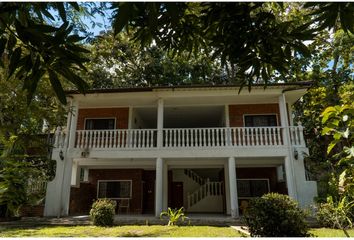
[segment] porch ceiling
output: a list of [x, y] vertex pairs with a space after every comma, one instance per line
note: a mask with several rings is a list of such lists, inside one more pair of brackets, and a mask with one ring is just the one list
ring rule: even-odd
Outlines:
[[[221, 122], [224, 114], [224, 106], [179, 106], [177, 107], [166, 107], [164, 110], [164, 128], [183, 128], [206, 127], [218, 127], [222, 126]], [[156, 108], [134, 108], [139, 114], [142, 119], [147, 125], [152, 126], [156, 125], [157, 119], [157, 113]]]

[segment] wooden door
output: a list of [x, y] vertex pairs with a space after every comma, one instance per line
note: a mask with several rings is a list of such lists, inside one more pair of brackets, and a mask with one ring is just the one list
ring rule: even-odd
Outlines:
[[172, 192], [171, 207], [174, 208], [178, 209], [182, 207], [183, 205], [183, 182], [172, 182]]
[[144, 175], [143, 194], [143, 213], [147, 213], [149, 214], [154, 213], [155, 207], [155, 171], [144, 171]]

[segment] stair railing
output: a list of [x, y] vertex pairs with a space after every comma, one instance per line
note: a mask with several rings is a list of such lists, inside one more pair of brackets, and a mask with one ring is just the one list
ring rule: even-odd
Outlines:
[[206, 183], [201, 186], [196, 190], [192, 193], [188, 194], [187, 198], [188, 200], [188, 208], [189, 208], [197, 203], [203, 199], [208, 196], [220, 196], [224, 194], [223, 191], [223, 182], [211, 182], [207, 181]]

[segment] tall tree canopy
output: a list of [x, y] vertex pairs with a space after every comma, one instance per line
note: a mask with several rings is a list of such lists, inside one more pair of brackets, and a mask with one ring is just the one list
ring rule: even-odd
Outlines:
[[[236, 74], [236, 79], [239, 83], [251, 85], [255, 82], [262, 81], [266, 83], [274, 73], [285, 74], [289, 71], [293, 58], [302, 55], [307, 57], [310, 53], [303, 41], [312, 40], [319, 33], [325, 29], [330, 29], [341, 27], [346, 33], [353, 32], [354, 3], [305, 3], [296, 5], [301, 9], [305, 9], [304, 14], [297, 19], [290, 19], [285, 18], [290, 7], [285, 7], [281, 4], [269, 3], [169, 3], [158, 2], [136, 3], [132, 2], [126, 3], [111, 3], [111, 7], [115, 13], [113, 17], [113, 28], [116, 33], [134, 28], [134, 38], [145, 47], [155, 43], [159, 48], [168, 49], [183, 54], [184, 51], [198, 53], [204, 49], [208, 49], [216, 57], [220, 57], [222, 64], [232, 64]], [[27, 90], [28, 102], [32, 99], [39, 81], [48, 75], [52, 86], [61, 102], [66, 103], [62, 84], [64, 80], [70, 82], [77, 87], [83, 93], [88, 86], [77, 71], [86, 70], [84, 64], [90, 51], [82, 47], [82, 38], [77, 34], [72, 34], [75, 25], [76, 13], [80, 13], [80, 7], [76, 2], [62, 3], [0, 3], [0, 46], [1, 64], [7, 71], [8, 79], [13, 76], [23, 80], [23, 87]], [[60, 17], [59, 25], [55, 15]]]

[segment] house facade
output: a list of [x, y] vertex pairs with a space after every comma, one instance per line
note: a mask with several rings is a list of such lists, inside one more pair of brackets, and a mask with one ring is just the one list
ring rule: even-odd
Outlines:
[[47, 186], [44, 216], [61, 216], [88, 213], [94, 199], [103, 198], [110, 198], [118, 202], [117, 211], [135, 214], [153, 214], [157, 216], [169, 207], [176, 208], [184, 207], [188, 213], [218, 213], [238, 217], [247, 206], [249, 200], [269, 192], [277, 192], [286, 194], [298, 201], [303, 208], [313, 203], [313, 199], [317, 194], [316, 182], [307, 180], [303, 157], [308, 153], [301, 124], [293, 124], [292, 113], [292, 105], [305, 93], [309, 85], [304, 83], [276, 84], [267, 86], [255, 85], [251, 91], [240, 90], [238, 86], [194, 86], [116, 89], [108, 90], [93, 90], [84, 95], [73, 92], [67, 93], [71, 108], [66, 127], [60, 128], [56, 131], [52, 159], [56, 161], [56, 176]]

